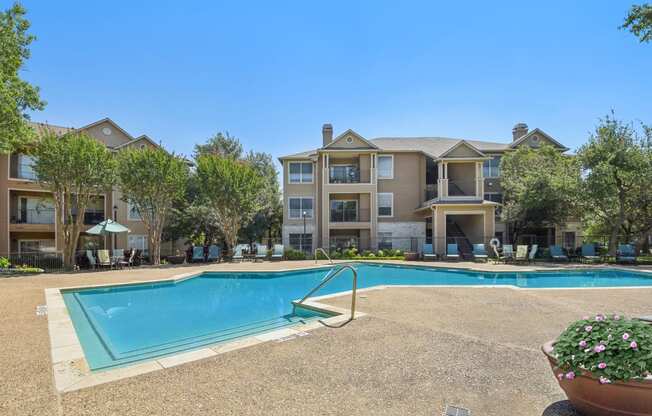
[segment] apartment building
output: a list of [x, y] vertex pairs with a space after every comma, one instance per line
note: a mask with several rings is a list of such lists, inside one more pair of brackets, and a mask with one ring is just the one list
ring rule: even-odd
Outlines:
[[[512, 130], [512, 139], [503, 142], [431, 137], [384, 137], [368, 139], [350, 129], [333, 138], [333, 127], [326, 123], [322, 129], [322, 146], [316, 149], [282, 157], [284, 202], [283, 242], [286, 246], [309, 252], [318, 247], [332, 249], [356, 246], [359, 250], [391, 248], [420, 251], [424, 243], [432, 243], [437, 254], [445, 253], [447, 243], [457, 243], [463, 252], [471, 250], [471, 243], [488, 243], [492, 237], [511, 244], [511, 232], [498, 216], [502, 201], [500, 162], [502, 155], [521, 146], [537, 147], [546, 142], [564, 152], [568, 149], [548, 134], [537, 128], [530, 131], [525, 123], [517, 123]], [[574, 248], [582, 234], [578, 223], [568, 223], [563, 227], [551, 226], [519, 236], [519, 242], [536, 243], [543, 245], [556, 244]]]
[[[0, 256], [17, 255], [60, 252], [63, 248], [63, 240], [57, 229], [52, 194], [37, 183], [33, 169], [34, 159], [26, 154], [0, 155], [0, 227]], [[108, 236], [99, 236], [82, 233], [79, 240], [79, 250], [100, 248], [117, 249], [137, 248], [147, 252], [148, 244], [146, 229], [137, 211], [129, 204], [123, 201], [119, 189], [114, 189], [112, 192], [98, 196], [97, 200], [85, 211], [84, 222], [88, 229], [107, 218], [111, 218], [128, 227], [132, 232]], [[85, 132], [115, 152], [130, 148], [159, 147], [156, 143], [145, 135], [134, 137], [109, 118], [105, 118], [76, 129], [41, 123], [30, 123], [38, 131], [49, 129], [60, 135], [76, 130]]]

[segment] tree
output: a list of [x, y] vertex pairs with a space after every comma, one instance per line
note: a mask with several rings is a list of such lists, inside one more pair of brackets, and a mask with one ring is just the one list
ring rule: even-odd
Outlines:
[[552, 225], [562, 225], [576, 213], [577, 198], [580, 181], [580, 170], [578, 161], [573, 157], [565, 155], [550, 145], [543, 145], [539, 148], [531, 148], [524, 145], [515, 151], [504, 155], [501, 162], [502, 184], [504, 195], [504, 205], [501, 216], [504, 221], [510, 224], [514, 232], [514, 241], [525, 230]]
[[34, 131], [27, 123], [28, 118], [27, 110], [42, 110], [46, 103], [39, 98], [39, 89], [31, 85], [19, 77], [19, 72], [23, 67], [25, 62], [30, 56], [29, 46], [35, 37], [27, 33], [31, 23], [25, 18], [26, 11], [20, 4], [16, 3], [9, 9], [0, 14], [0, 153], [7, 153], [12, 152], [26, 144], [32, 143], [36, 136]]
[[214, 155], [236, 159], [242, 159], [243, 147], [237, 138], [232, 136], [231, 137], [227, 131], [225, 134], [219, 132], [212, 137], [204, 145], [195, 145], [195, 159], [197, 159], [201, 156], [208, 155]]
[[200, 187], [200, 197], [212, 210], [223, 234], [229, 250], [231, 250], [237, 242], [238, 234], [241, 228], [252, 219], [262, 206], [262, 190], [264, 183], [260, 175], [246, 162], [213, 155], [207, 155], [198, 157], [197, 164], [197, 176]]
[[613, 113], [603, 119], [591, 135], [588, 142], [579, 149], [578, 156], [582, 164], [584, 179], [583, 183], [582, 202], [591, 222], [597, 227], [609, 232], [609, 253], [615, 255], [620, 235], [625, 234], [630, 225], [637, 224], [641, 232], [649, 231], [650, 203], [652, 188], [652, 174], [649, 146], [649, 139], [640, 139], [632, 126], [615, 119]]
[[172, 211], [172, 207], [176, 200], [183, 198], [188, 179], [189, 169], [185, 160], [160, 148], [146, 148], [144, 149], [132, 149], [119, 153], [118, 160], [119, 183], [125, 202], [131, 202], [139, 213], [148, 233], [150, 260], [154, 265], [160, 264], [160, 258], [161, 242], [163, 229]]
[[37, 158], [34, 167], [38, 180], [44, 188], [49, 189], [53, 194], [56, 212], [56, 226], [63, 237], [64, 251], [63, 259], [65, 267], [72, 267], [75, 263], [75, 254], [80, 232], [84, 226], [85, 211], [90, 202], [98, 196], [111, 190], [115, 179], [115, 159], [106, 147], [83, 132], [72, 132], [60, 137], [46, 129], [34, 152]]
[[633, 5], [630, 10], [626, 18], [624, 23], [621, 27], [621, 29], [626, 29], [639, 38], [640, 42], [648, 42], [652, 41], [652, 5], [645, 3], [640, 5]]

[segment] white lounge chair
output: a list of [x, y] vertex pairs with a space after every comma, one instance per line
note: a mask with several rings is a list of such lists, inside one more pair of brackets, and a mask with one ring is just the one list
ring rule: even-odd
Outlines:
[[259, 243], [256, 243], [256, 251], [255, 260], [257, 261], [259, 260], [263, 261], [267, 258], [268, 250], [266, 246]]
[[275, 244], [273, 247], [273, 251], [271, 257], [271, 261], [277, 260], [279, 261], [283, 259], [284, 253], [284, 246], [280, 244]]
[[233, 255], [231, 259], [233, 261], [242, 261], [244, 258], [243, 254], [243, 250], [247, 246], [243, 244], [237, 244], [233, 251]]
[[535, 257], [538, 249], [538, 245], [537, 244], [533, 244], [530, 251], [528, 256], [528, 260], [529, 262], [533, 262], [535, 261]]

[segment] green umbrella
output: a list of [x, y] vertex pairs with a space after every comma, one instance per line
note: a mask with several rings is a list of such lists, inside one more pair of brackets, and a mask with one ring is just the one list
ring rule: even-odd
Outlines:
[[131, 232], [128, 228], [122, 225], [111, 219], [107, 219], [99, 223], [85, 232], [89, 234], [100, 235], [111, 233], [116, 233]]

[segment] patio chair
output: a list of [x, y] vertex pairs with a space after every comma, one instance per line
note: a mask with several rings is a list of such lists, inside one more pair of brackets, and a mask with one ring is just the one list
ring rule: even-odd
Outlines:
[[616, 258], [616, 263], [636, 263], [636, 256], [634, 246], [630, 244], [621, 244], [618, 248]]
[[263, 261], [267, 258], [268, 250], [266, 246], [262, 244], [258, 243], [256, 243], [256, 250], [255, 261], [259, 260]]
[[92, 269], [94, 269], [97, 267], [97, 263], [95, 257], [92, 252], [92, 250], [86, 250], [86, 256]]
[[515, 260], [514, 259], [514, 255], [513, 246], [510, 244], [507, 244], [503, 245], [503, 250], [502, 257], [504, 262], [511, 261]]
[[123, 259], [118, 262], [119, 267], [124, 267], [124, 266], [128, 267], [132, 267], [134, 262], [134, 259], [136, 254], [136, 250], [132, 248], [129, 253], [128, 257], [123, 257]]
[[113, 266], [113, 262], [112, 262], [109, 254], [109, 250], [105, 249], [99, 249], [101, 250], [97, 250], [98, 263], [100, 266], [107, 267], [111, 267]]
[[247, 245], [242, 244], [238, 244], [233, 250], [233, 255], [231, 259], [231, 261], [242, 261], [244, 258], [243, 251], [246, 246]]
[[583, 262], [594, 262], [599, 261], [602, 259], [600, 257], [596, 255], [595, 246], [594, 244], [583, 244], [581, 248], [581, 258]]
[[195, 246], [193, 248], [191, 261], [193, 262], [200, 261], [198, 262], [203, 262], [205, 261], [204, 252], [204, 247], [202, 246]]
[[121, 265], [124, 259], [124, 250], [113, 250], [111, 259], [113, 263], [117, 266]]
[[529, 253], [528, 258], [528, 262], [530, 262], [530, 263], [535, 261], [535, 257], [537, 253], [538, 249], [538, 245], [537, 244], [533, 244]]
[[434, 254], [433, 249], [433, 245], [431, 244], [424, 244], [423, 247], [423, 259], [424, 261], [429, 260], [436, 260], [436, 254]]
[[488, 258], [488, 255], [485, 248], [485, 244], [473, 244], [473, 255], [474, 259], [482, 259], [486, 262]]
[[550, 255], [554, 261], [564, 261], [568, 262], [569, 260], [568, 256], [564, 254], [562, 249], [560, 246], [556, 245], [552, 245], [551, 247], [550, 245]]
[[284, 246], [280, 244], [275, 244], [273, 247], [273, 251], [271, 256], [271, 260], [273, 261], [275, 260], [279, 261], [283, 259], [284, 253]]
[[208, 252], [207, 261], [218, 261], [218, 263], [221, 259], [221, 249], [219, 246], [215, 245], [210, 245], [208, 248]]
[[528, 260], [528, 246], [526, 245], [517, 245], [517, 249], [515, 259], [515, 261], [519, 262], [519, 261], [523, 262]]
[[457, 244], [448, 244], [447, 247], [446, 259], [449, 260], [459, 260], [460, 256], [458, 246]]

